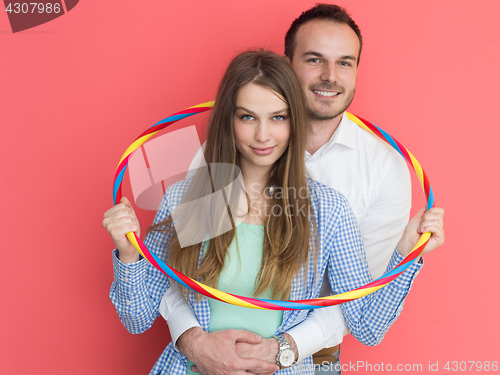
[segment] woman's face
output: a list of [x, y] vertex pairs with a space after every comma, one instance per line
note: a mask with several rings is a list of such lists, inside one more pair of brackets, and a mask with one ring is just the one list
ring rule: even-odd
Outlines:
[[268, 88], [253, 83], [249, 83], [241, 88], [236, 99], [236, 109], [233, 122], [236, 147], [240, 154], [241, 167], [244, 172], [256, 168], [269, 170], [272, 166], [281, 156], [287, 148], [290, 134], [289, 108], [283, 99], [276, 93]]

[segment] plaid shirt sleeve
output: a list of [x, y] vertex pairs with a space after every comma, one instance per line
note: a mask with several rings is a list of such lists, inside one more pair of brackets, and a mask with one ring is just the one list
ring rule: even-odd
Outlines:
[[[329, 202], [324, 206], [332, 208], [326, 219], [321, 221], [321, 226], [325, 227], [324, 238], [326, 249], [331, 253], [327, 264], [329, 280], [335, 293], [338, 294], [358, 288], [370, 282], [371, 278], [368, 270], [361, 236], [351, 209], [344, 197], [336, 192], [334, 196], [327, 196], [327, 201], [333, 199], [338, 202]], [[346, 321], [353, 336], [359, 341], [367, 345], [376, 345], [381, 342], [385, 334], [401, 313], [405, 299], [410, 289], [414, 279], [422, 267], [421, 263], [415, 263], [407, 269], [405, 273], [383, 288], [367, 296], [341, 305]], [[395, 250], [388, 267], [393, 267], [403, 259]]]
[[[163, 274], [142, 257], [138, 262], [125, 264], [118, 259], [118, 252], [115, 248], [113, 255], [114, 280], [110, 289], [110, 298], [116, 309], [121, 321], [128, 331], [135, 334], [141, 333], [150, 328], [155, 320], [159, 315], [159, 306], [164, 293], [170, 285], [170, 280]], [[165, 259], [167, 237], [164, 231], [148, 233], [144, 242], [147, 248], [161, 258]], [[154, 225], [164, 220], [169, 216], [169, 200], [180, 194], [179, 187], [174, 185], [164, 196], [154, 221]]]

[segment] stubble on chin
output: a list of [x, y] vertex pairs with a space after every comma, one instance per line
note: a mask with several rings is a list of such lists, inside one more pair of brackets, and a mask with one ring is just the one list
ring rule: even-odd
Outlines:
[[334, 109], [330, 112], [320, 112], [312, 108], [307, 102], [307, 109], [308, 119], [311, 121], [326, 121], [331, 120], [342, 114], [342, 113], [348, 109], [354, 98], [355, 90], [346, 98], [342, 105], [339, 109]]
[[307, 116], [308, 114], [308, 119], [311, 121], [327, 121], [332, 119], [338, 116], [338, 115], [344, 111], [342, 111], [338, 113], [335, 111], [332, 113], [324, 114], [314, 110], [312, 108], [308, 107]]

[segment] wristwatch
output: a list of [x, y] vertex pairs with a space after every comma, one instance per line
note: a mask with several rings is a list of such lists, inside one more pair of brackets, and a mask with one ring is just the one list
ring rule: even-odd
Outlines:
[[295, 353], [285, 338], [281, 333], [277, 335], [273, 336], [277, 341], [279, 346], [279, 351], [276, 358], [276, 363], [282, 368], [287, 368], [292, 366], [295, 362]]

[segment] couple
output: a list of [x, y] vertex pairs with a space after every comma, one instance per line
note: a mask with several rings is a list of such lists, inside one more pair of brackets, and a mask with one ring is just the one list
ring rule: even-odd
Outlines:
[[[408, 224], [403, 238], [399, 239], [409, 213], [409, 175], [403, 160], [385, 145], [350, 122], [344, 113], [353, 98], [361, 45], [359, 29], [342, 8], [320, 4], [300, 16], [292, 25], [285, 39], [285, 51], [291, 66], [280, 57], [267, 52], [249, 52], [237, 56], [228, 68], [220, 86], [209, 127], [204, 157], [207, 163], [232, 163], [241, 168], [246, 192], [238, 208], [251, 208], [244, 221], [233, 230], [204, 243], [181, 248], [177, 235], [171, 225], [170, 210], [196, 188], [197, 175], [173, 185], [166, 193], [145, 244], [175, 268], [212, 286], [237, 294], [255, 295], [261, 298], [307, 299], [319, 296], [324, 273], [334, 293], [340, 293], [367, 284], [371, 276], [377, 277], [400, 261], [412, 248], [420, 232], [431, 231], [433, 235], [425, 253], [443, 243], [442, 209], [433, 209], [424, 215], [422, 210]], [[138, 333], [150, 327], [161, 309], [169, 324], [173, 341], [165, 350], [151, 373], [184, 373], [193, 370], [204, 373], [271, 372], [284, 368], [283, 374], [297, 370], [297, 365], [286, 367], [297, 360], [305, 372], [313, 372], [310, 354], [320, 349], [340, 343], [347, 326], [357, 339], [371, 345], [379, 343], [398, 315], [412, 282], [422, 265], [418, 262], [390, 285], [367, 297], [342, 305], [343, 318], [338, 306], [315, 310], [309, 314], [305, 311], [260, 311], [234, 307], [188, 294], [186, 304], [177, 288], [169, 288], [171, 282], [139, 256], [125, 237], [126, 232], [140, 230], [129, 201], [123, 202], [107, 211], [103, 222], [115, 242], [114, 262], [115, 278], [110, 294], [123, 323], [131, 332]], [[307, 187], [308, 194], [297, 199], [281, 195], [260, 194], [273, 185], [285, 192]], [[267, 215], [264, 206], [290, 208], [289, 215]], [[353, 211], [342, 196], [324, 185], [333, 186], [346, 193]], [[358, 224], [365, 242], [368, 271]], [[308, 173], [314, 180], [306, 179], [304, 154]], [[304, 211], [313, 215], [292, 215]], [[245, 330], [226, 330], [237, 327]]]

